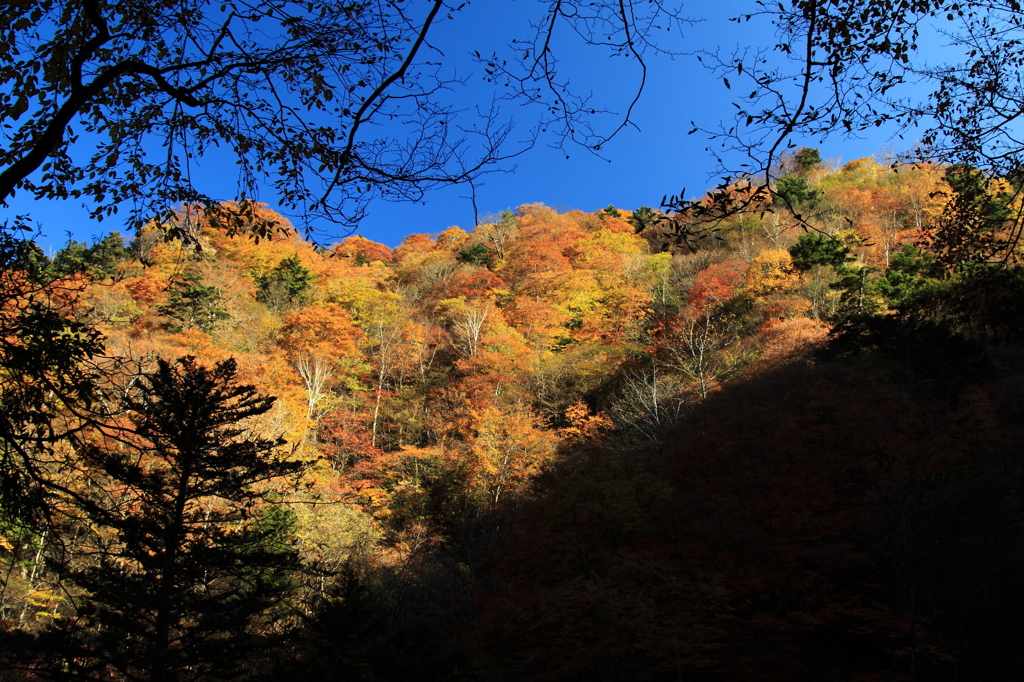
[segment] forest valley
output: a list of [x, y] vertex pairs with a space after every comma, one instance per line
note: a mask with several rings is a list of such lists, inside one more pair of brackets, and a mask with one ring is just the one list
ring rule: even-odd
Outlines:
[[1024, 670], [1024, 270], [1019, 262], [1020, 178], [991, 178], [965, 166], [893, 165], [864, 158], [835, 168], [806, 148], [786, 158], [788, 172], [769, 199], [736, 182], [741, 209], [667, 216], [651, 209], [558, 212], [541, 204], [525, 204], [473, 229], [410, 235], [394, 250], [355, 235], [327, 248], [312, 245], [269, 207], [249, 208], [280, 229], [268, 240], [184, 206], [171, 226], [151, 223], [126, 245], [116, 233], [93, 244], [71, 243], [51, 258], [13, 229], [3, 231], [0, 295], [1, 679], [191, 680], [323, 678], [345, 680], [1010, 680]]

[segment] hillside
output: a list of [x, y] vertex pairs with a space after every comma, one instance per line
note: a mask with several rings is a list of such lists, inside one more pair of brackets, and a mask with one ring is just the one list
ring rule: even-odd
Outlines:
[[866, 158], [832, 169], [810, 154], [797, 154], [771, 200], [756, 198], [669, 216], [644, 208], [586, 213], [526, 204], [474, 229], [412, 234], [394, 249], [354, 235], [326, 248], [311, 244], [268, 206], [251, 219], [278, 227], [269, 240], [183, 207], [171, 224], [149, 224], [127, 245], [115, 234], [93, 245], [72, 243], [50, 260], [30, 242], [4, 231], [0, 366], [4, 466], [0, 554], [6, 575], [0, 608], [7, 680], [80, 676], [92, 679], [279, 679], [305, 673], [360, 680], [523, 679], [578, 680], [1006, 679], [1024, 665], [1024, 470], [1021, 465], [1024, 275], [1019, 264], [1020, 187], [961, 167], [885, 166]]

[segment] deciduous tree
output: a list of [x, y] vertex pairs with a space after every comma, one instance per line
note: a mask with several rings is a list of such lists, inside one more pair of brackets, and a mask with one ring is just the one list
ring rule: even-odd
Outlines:
[[364, 333], [353, 325], [347, 311], [335, 304], [310, 306], [287, 315], [278, 342], [302, 378], [307, 390], [307, 416], [317, 420], [323, 413], [322, 402], [327, 398], [329, 385], [336, 376], [342, 386], [353, 388], [359, 371], [364, 367], [362, 354], [357, 343], [364, 338]]

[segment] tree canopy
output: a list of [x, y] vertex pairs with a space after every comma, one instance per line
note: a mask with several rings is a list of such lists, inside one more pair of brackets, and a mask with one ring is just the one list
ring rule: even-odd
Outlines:
[[[251, 222], [258, 237], [283, 227], [268, 223], [253, 203], [264, 187], [272, 187], [279, 207], [306, 217], [323, 216], [347, 226], [356, 225], [373, 197], [415, 201], [437, 186], [473, 183], [531, 145], [541, 127], [556, 133], [556, 144], [576, 143], [597, 149], [629, 121], [632, 105], [606, 130], [591, 118], [599, 113], [586, 95], [574, 92], [559, 74], [552, 38], [558, 30], [643, 63], [645, 52], [658, 48], [652, 38], [655, 28], [682, 26], [677, 11], [660, 2], [552, 2], [538, 18], [535, 35], [524, 35], [507, 58], [475, 54], [482, 70], [495, 85], [492, 99], [467, 109], [452, 94], [464, 84], [430, 42], [438, 24], [455, 18], [465, 5], [439, 0], [414, 6], [399, 0], [281, 0], [269, 3], [246, 0], [179, 0], [156, 3], [122, 3], [103, 0], [5, 2], [0, 18], [0, 202], [21, 190], [39, 198], [84, 199], [95, 217], [107, 216], [128, 204], [135, 227], [182, 204], [201, 204], [229, 227]], [[215, 148], [226, 150], [238, 165], [236, 197], [214, 197], [193, 178], [194, 165]], [[537, 106], [539, 114], [513, 139], [514, 123], [497, 106], [505, 98]]]

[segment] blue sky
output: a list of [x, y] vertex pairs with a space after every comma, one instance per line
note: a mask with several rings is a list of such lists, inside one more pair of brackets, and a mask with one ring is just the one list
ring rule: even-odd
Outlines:
[[[582, 148], [570, 149], [568, 155], [547, 145], [546, 139], [511, 163], [515, 171], [489, 175], [477, 190], [477, 205], [482, 216], [526, 203], [541, 202], [558, 209], [597, 210], [610, 204], [631, 210], [641, 205], [659, 206], [663, 196], [686, 188], [688, 197], [698, 195], [719, 180], [710, 176], [715, 164], [706, 149], [712, 143], [701, 134], [687, 135], [691, 119], [710, 129], [734, 111], [730, 91], [691, 56], [649, 57], [647, 87], [632, 117], [637, 127], [625, 129], [597, 157]], [[527, 23], [544, 5], [534, 0], [476, 0], [433, 35], [432, 41], [444, 54], [444, 60], [468, 80], [465, 103], [488, 99], [490, 91], [468, 56], [474, 49], [486, 54], [501, 49], [514, 38], [528, 33]], [[467, 188], [453, 187], [431, 193], [422, 204], [377, 202], [356, 232], [394, 247], [408, 234], [420, 232], [436, 233], [454, 224], [472, 230], [474, 215]], [[768, 22], [736, 24], [727, 19], [751, 8], [752, 2], [689, 3], [684, 12], [703, 21], [686, 29], [683, 39], [667, 37], [666, 47], [683, 52], [749, 45], [773, 45], [773, 33]], [[566, 43], [563, 59], [574, 84], [590, 91], [609, 108], [622, 111], [631, 99], [639, 77], [639, 67], [622, 59], [611, 59], [598, 50]], [[89, 220], [86, 209], [72, 201], [32, 202], [22, 194], [1, 210], [4, 218], [27, 213], [43, 229], [38, 241], [50, 253], [63, 245], [69, 233], [77, 240], [92, 240], [112, 230], [128, 231], [116, 218], [99, 223]], [[913, 141], [891, 140], [891, 133], [883, 130], [867, 140], [800, 141], [820, 148], [824, 157], [839, 156], [846, 160], [874, 154], [885, 143], [904, 149]], [[210, 194], [232, 198], [233, 160], [221, 157], [202, 160], [196, 181]], [[312, 225], [317, 239], [326, 243], [344, 235], [328, 225]], [[510, 109], [523, 135], [534, 119], [530, 109]], [[260, 198], [274, 205], [270, 195]]]

